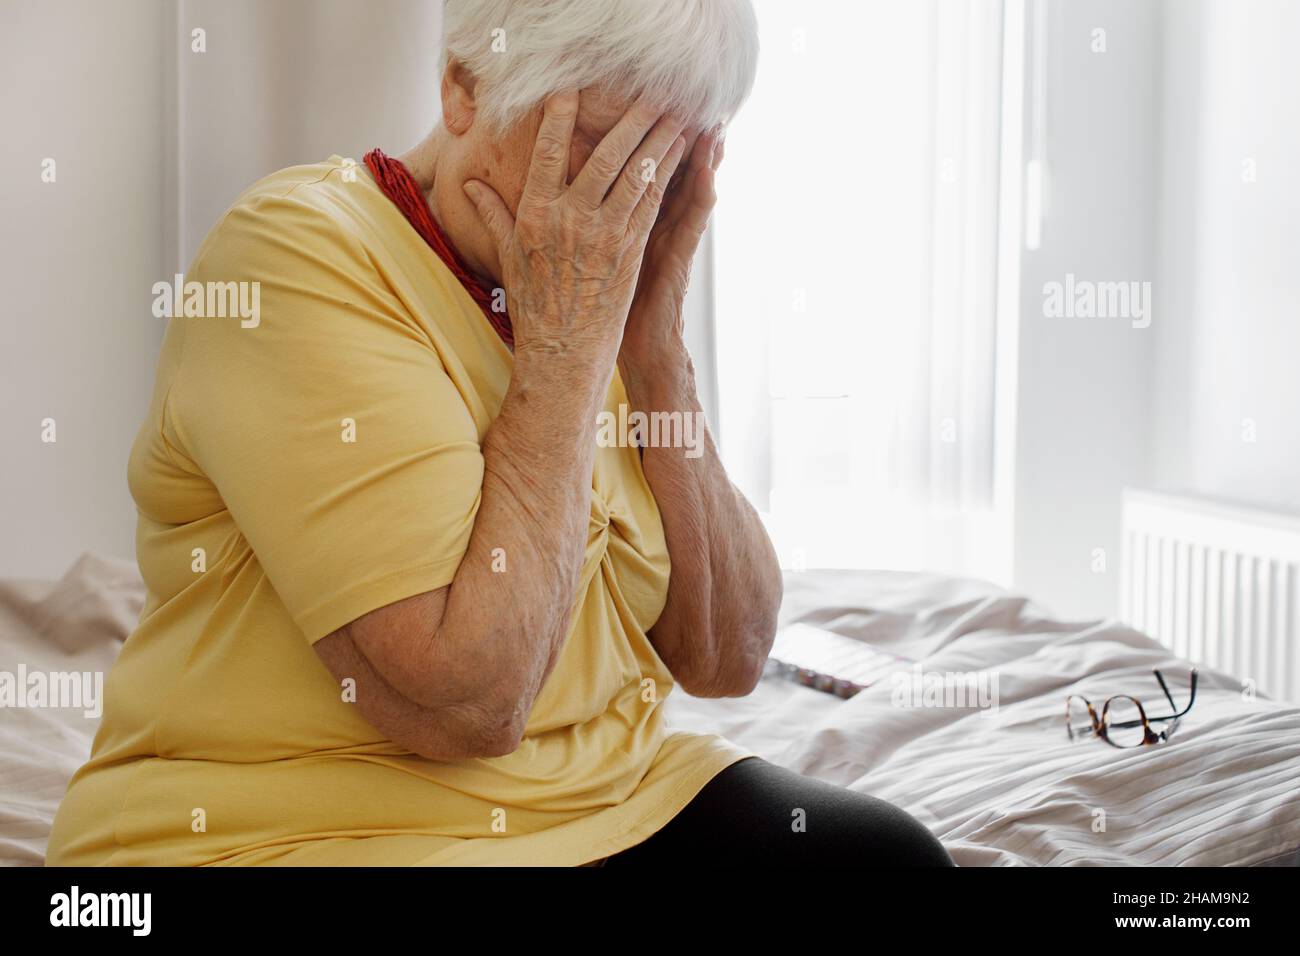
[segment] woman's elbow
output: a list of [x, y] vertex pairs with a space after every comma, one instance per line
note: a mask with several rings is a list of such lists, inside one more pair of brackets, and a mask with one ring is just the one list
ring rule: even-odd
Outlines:
[[515, 752], [521, 745], [524, 735], [526, 722], [511, 715], [503, 715], [473, 733], [471, 740], [477, 756], [486, 758], [503, 757]]
[[421, 737], [421, 743], [414, 748], [416, 753], [429, 759], [445, 761], [506, 756], [518, 749], [524, 736], [527, 714], [522, 712], [516, 701], [498, 706], [487, 704], [440, 708]]
[[730, 659], [714, 661], [711, 666], [702, 666], [673, 673], [677, 684], [691, 696], [705, 698], [742, 697], [747, 696], [755, 690], [765, 671], [766, 652], [738, 655]]
[[780, 593], [779, 587], [774, 599], [752, 608], [747, 620], [731, 624], [730, 629], [744, 636], [716, 658], [717, 663], [706, 686], [710, 693], [695, 696], [726, 697], [744, 697], [753, 692], [766, 672], [766, 662], [776, 634]]

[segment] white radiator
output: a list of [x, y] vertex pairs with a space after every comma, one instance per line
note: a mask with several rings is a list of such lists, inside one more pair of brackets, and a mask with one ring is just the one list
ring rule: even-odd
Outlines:
[[1121, 575], [1121, 617], [1127, 624], [1158, 639], [1179, 655], [1235, 675], [1269, 697], [1300, 703], [1300, 518], [1151, 492], [1125, 490], [1123, 497], [1123, 549]]

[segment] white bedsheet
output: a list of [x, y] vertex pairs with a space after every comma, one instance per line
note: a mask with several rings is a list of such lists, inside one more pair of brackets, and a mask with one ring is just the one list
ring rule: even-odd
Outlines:
[[[29, 672], [106, 672], [116, 657], [123, 639], [138, 619], [145, 589], [133, 562], [85, 556], [57, 582], [0, 581], [0, 671], [16, 675], [21, 665]], [[0, 707], [0, 865], [41, 865], [55, 813], [73, 773], [88, 758], [98, 719], [86, 718], [84, 709]]]
[[[802, 621], [862, 639], [940, 671], [990, 670], [998, 675], [999, 706], [991, 717], [970, 710], [892, 707], [890, 685], [880, 684], [847, 701], [776, 678], [765, 679], [753, 696], [740, 700], [697, 700], [678, 691], [665, 703], [673, 726], [724, 734], [776, 763], [895, 802], [924, 820], [962, 864], [1243, 864], [1296, 861], [1300, 840], [1300, 709], [1243, 697], [1236, 680], [1203, 670], [1195, 707], [1169, 745], [1123, 752], [1096, 740], [1071, 744], [1063, 728], [1063, 697], [1075, 690], [1095, 699], [1127, 691], [1163, 711], [1151, 667], [1161, 666], [1181, 701], [1187, 668], [1150, 639], [1114, 624], [1062, 623], [988, 584], [920, 575], [874, 572], [807, 572], [788, 576], [782, 624]], [[48, 671], [107, 670], [139, 613], [144, 587], [130, 562], [84, 558], [58, 584], [0, 582], [0, 672], [25, 666]], [[54, 814], [71, 775], [88, 755], [96, 723], [74, 710], [0, 708], [0, 864], [40, 864]], [[1105, 831], [1094, 830], [1098, 809], [1105, 812]]]
[[998, 706], [985, 717], [973, 708], [896, 707], [893, 682], [881, 682], [847, 701], [773, 677], [765, 678], [755, 694], [744, 700], [700, 700], [676, 693], [665, 705], [673, 727], [723, 734], [775, 762], [821, 779], [878, 796], [905, 808], [931, 827], [960, 865], [1206, 865], [1296, 863], [1300, 846], [1300, 709], [1245, 695], [1240, 683], [1227, 675], [1202, 669], [1196, 703], [1168, 744], [1122, 751], [1096, 739], [1071, 743], [1064, 730], [1064, 697], [1078, 691], [1096, 702], [1112, 694], [1133, 693], [1155, 714], [1169, 710], [1151, 670], [1161, 667], [1179, 704], [1186, 700], [1188, 665], [1147, 637], [1112, 622], [1067, 623], [1050, 619], [1028, 602], [991, 585], [919, 575], [872, 572], [809, 572], [788, 575], [782, 625], [802, 620], [922, 661], [925, 672], [984, 672], [997, 675]]

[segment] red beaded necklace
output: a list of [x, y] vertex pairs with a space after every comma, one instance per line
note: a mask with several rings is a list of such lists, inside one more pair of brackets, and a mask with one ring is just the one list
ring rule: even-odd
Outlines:
[[445, 264], [479, 306], [495, 331], [507, 347], [513, 348], [513, 333], [511, 321], [502, 301], [502, 311], [496, 311], [493, 306], [495, 290], [487, 287], [469, 271], [432, 215], [425, 197], [407, 168], [399, 160], [386, 156], [380, 149], [374, 149], [365, 155], [364, 160], [380, 189], [399, 209], [411, 225]]

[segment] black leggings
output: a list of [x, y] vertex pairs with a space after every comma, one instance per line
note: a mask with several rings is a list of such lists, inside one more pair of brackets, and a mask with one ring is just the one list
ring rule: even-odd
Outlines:
[[649, 839], [607, 859], [605, 866], [640, 865], [809, 866], [953, 866], [952, 860], [937, 839], [916, 819], [885, 801], [804, 776], [753, 756], [732, 764], [712, 779], [686, 807]]

